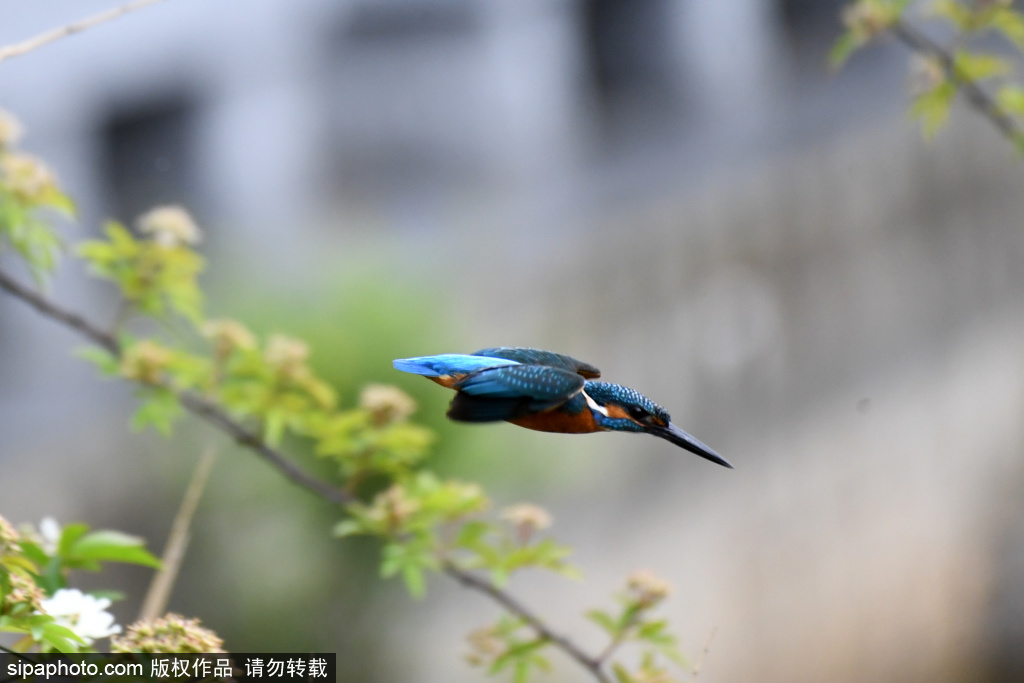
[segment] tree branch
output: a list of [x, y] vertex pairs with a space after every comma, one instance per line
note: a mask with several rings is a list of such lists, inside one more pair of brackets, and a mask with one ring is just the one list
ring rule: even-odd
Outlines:
[[[230, 416], [223, 408], [198, 394], [169, 386], [183, 406], [197, 416], [202, 418], [254, 452], [278, 470], [290, 481], [311, 491], [329, 502], [343, 504], [354, 502], [354, 497], [348, 493], [308, 474], [279, 451], [270, 446], [256, 433]], [[122, 350], [119, 342], [114, 336], [75, 313], [64, 309], [41, 294], [19, 283], [0, 270], [0, 288], [33, 307], [40, 313], [72, 329], [117, 357], [121, 355]]]
[[79, 21], [47, 31], [22, 42], [0, 48], [0, 62], [14, 57], [20, 56], [53, 42], [115, 19], [123, 15], [156, 3], [162, 0], [138, 0], [121, 6], [113, 8]]
[[63, 309], [51, 302], [41, 294], [21, 284], [0, 270], [0, 288], [34, 308], [40, 313], [74, 330], [114, 355], [120, 355], [120, 346], [115, 338], [77, 314]]
[[[344, 505], [355, 501], [354, 495], [318, 479], [307, 473], [212, 401], [196, 393], [169, 387], [175, 393], [183, 406], [195, 415], [205, 420], [264, 459], [288, 479], [329, 502]], [[483, 594], [523, 620], [541, 638], [550, 642], [580, 664], [600, 683], [612, 683], [603, 669], [604, 659], [588, 655], [567, 637], [555, 632], [537, 615], [510, 595], [489, 581], [446, 561], [441, 571], [465, 587]], [[72, 329], [116, 356], [120, 356], [122, 349], [115, 337], [77, 314], [64, 309], [41, 294], [24, 286], [0, 270], [0, 288], [29, 305], [43, 315]]]
[[599, 666], [604, 664], [625, 641], [630, 631], [636, 623], [640, 614], [640, 610], [636, 610], [630, 616], [628, 621], [617, 634], [611, 640], [605, 648], [595, 659], [596, 662]]
[[1015, 119], [1008, 115], [991, 95], [976, 81], [965, 74], [958, 68], [954, 55], [948, 50], [921, 31], [902, 20], [897, 20], [889, 29], [893, 35], [913, 51], [935, 59], [941, 66], [948, 78], [959, 85], [969, 104], [988, 119], [1002, 134], [1013, 142], [1019, 142], [1024, 132]]
[[603, 662], [587, 654], [566, 637], [551, 630], [544, 621], [514, 598], [489, 581], [446, 561], [443, 566], [443, 571], [463, 586], [482, 593], [501, 605], [511, 613], [519, 617], [531, 627], [539, 637], [549, 641], [576, 661], [602, 683], [612, 683], [602, 668]]

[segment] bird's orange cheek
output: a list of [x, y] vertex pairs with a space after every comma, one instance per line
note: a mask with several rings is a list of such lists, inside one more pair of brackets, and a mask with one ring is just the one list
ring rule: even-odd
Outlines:
[[622, 407], [614, 405], [608, 405], [606, 408], [609, 418], [620, 419], [624, 419], [629, 421], [642, 427], [644, 427], [643, 423], [640, 422], [634, 418]]
[[618, 419], [632, 419], [622, 407], [614, 405], [606, 405], [605, 409], [609, 418]]

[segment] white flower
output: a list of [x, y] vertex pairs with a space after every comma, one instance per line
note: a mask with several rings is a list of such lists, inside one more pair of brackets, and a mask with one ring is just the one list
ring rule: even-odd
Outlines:
[[76, 589], [60, 589], [52, 597], [42, 601], [43, 611], [54, 618], [56, 623], [70, 629], [90, 645], [96, 639], [104, 638], [121, 632], [121, 627], [114, 623], [114, 617], [106, 611], [112, 602], [108, 599], [89, 596]]
[[57, 554], [59, 543], [62, 533], [61, 525], [52, 517], [49, 516], [42, 519], [39, 527], [39, 531], [41, 538], [41, 546], [44, 552], [48, 555], [53, 556]]

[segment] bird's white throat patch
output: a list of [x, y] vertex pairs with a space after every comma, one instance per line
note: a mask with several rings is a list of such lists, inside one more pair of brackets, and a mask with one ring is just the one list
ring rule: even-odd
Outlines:
[[608, 412], [606, 408], [598, 404], [584, 391], [580, 393], [582, 393], [586, 401], [588, 406], [594, 411], [598, 412], [607, 417], [609, 416]]

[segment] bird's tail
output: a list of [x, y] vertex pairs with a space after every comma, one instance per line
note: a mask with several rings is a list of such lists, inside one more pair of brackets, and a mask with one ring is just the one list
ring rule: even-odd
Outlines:
[[430, 357], [418, 358], [395, 359], [392, 366], [399, 371], [427, 376], [437, 376], [442, 374], [439, 370], [436, 363], [429, 363]]
[[514, 361], [495, 358], [487, 358], [463, 354], [442, 354], [438, 355], [407, 358], [394, 360], [393, 365], [397, 370], [429, 377], [437, 377], [447, 375], [463, 375], [489, 368], [508, 365], [519, 365]]

